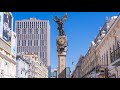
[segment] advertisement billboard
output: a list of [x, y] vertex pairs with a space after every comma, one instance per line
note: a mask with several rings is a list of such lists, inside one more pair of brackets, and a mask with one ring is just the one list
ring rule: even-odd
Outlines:
[[13, 19], [12, 21], [12, 15], [10, 13], [6, 12], [4, 12], [3, 15], [3, 39], [11, 44], [11, 35], [12, 27], [13, 21], [12, 23]]

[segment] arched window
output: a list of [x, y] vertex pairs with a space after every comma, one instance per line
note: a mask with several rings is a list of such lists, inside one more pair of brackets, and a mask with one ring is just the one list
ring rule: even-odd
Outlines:
[[104, 65], [106, 65], [106, 61], [105, 52], [104, 54], [104, 58], [103, 62], [104, 60]]
[[113, 44], [113, 52], [115, 50], [115, 46]]
[[102, 57], [102, 64], [100, 65], [103, 65], [103, 54]]

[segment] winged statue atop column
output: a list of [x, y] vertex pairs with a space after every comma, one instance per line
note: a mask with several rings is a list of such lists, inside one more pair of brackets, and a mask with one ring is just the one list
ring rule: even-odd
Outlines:
[[59, 36], [64, 36], [65, 35], [64, 26], [63, 28], [64, 24], [65, 20], [66, 21], [68, 17], [67, 12], [62, 18], [61, 20], [58, 16], [55, 16], [54, 21], [58, 24], [58, 28], [57, 28], [59, 31]]

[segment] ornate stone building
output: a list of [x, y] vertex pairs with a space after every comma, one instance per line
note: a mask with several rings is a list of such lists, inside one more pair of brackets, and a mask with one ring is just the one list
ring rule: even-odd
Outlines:
[[44, 63], [39, 59], [41, 58], [38, 58], [38, 56], [34, 54], [27, 55], [20, 53], [20, 55], [17, 55], [17, 78], [48, 78], [48, 70]]
[[84, 59], [84, 56], [81, 55], [77, 64], [76, 65], [75, 69], [72, 74], [71, 77], [72, 78], [81, 78], [81, 74], [82, 76], [81, 71], [82, 70], [81, 67], [82, 63]]
[[102, 28], [100, 28], [100, 31], [96, 38], [92, 41], [88, 51], [81, 65], [81, 74], [80, 72], [81, 78], [116, 78], [114, 77], [119, 78], [120, 74], [120, 62], [119, 64], [120, 60], [120, 15], [111, 17], [108, 17]]

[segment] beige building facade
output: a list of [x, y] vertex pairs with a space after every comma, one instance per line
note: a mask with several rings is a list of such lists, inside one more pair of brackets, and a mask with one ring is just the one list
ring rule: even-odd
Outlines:
[[71, 78], [81, 78], [81, 74], [82, 76], [81, 71], [82, 70], [81, 67], [82, 63], [84, 59], [84, 56], [81, 55], [77, 64], [76, 65], [75, 69], [71, 75]]
[[28, 66], [29, 69], [28, 78], [48, 78], [48, 70], [44, 63], [43, 63], [37, 55], [33, 54], [28, 54], [30, 55], [25, 55], [23, 56], [29, 59], [27, 59], [29, 63], [29, 68]]
[[11, 45], [6, 42], [6, 41], [1, 38], [0, 39], [0, 78], [16, 78], [16, 58], [13, 54], [12, 56], [11, 49]]
[[95, 39], [96, 40], [92, 41], [88, 51], [81, 65], [81, 78], [119, 78], [120, 74], [120, 60], [119, 62], [120, 58], [120, 15], [111, 17], [108, 17], [102, 28], [100, 28], [100, 32], [99, 33]]

